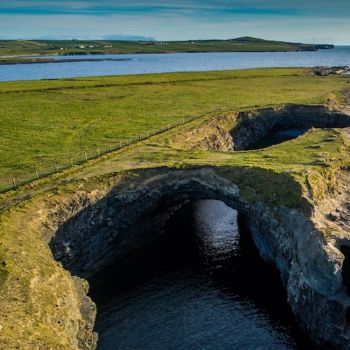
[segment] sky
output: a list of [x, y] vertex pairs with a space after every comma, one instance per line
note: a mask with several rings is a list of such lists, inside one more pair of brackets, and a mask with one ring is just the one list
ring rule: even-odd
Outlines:
[[137, 39], [151, 40], [225, 39], [243, 36], [251, 36], [268, 39], [310, 43], [350, 44], [350, 0], [199, 0], [178, 0], [174, 1], [160, 0], [53, 0], [0, 0], [0, 38], [5, 39]]

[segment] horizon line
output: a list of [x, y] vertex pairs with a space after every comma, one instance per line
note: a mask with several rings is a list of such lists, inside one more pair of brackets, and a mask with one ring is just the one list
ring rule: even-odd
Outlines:
[[[64, 41], [124, 41], [147, 42], [174, 42], [197, 41], [220, 41], [235, 40], [239, 39], [248, 38], [263, 40], [273, 42], [280, 42], [296, 44], [306, 44], [323, 45], [345, 46], [350, 45], [350, 43], [335, 44], [327, 42], [322, 43], [304, 42], [300, 41], [286, 40], [268, 39], [260, 37], [248, 36], [231, 37], [223, 38], [212, 38], [190, 39], [179, 39], [161, 40], [154, 38], [140, 37], [140, 39], [132, 38], [128, 39], [127, 37], [123, 38], [112, 39], [100, 37], [98, 38], [84, 38], [80, 39], [79, 37], [66, 38], [62, 37], [63, 38], [57, 37], [53, 38], [47, 37], [41, 37], [19, 38], [21, 37], [13, 38], [0, 38], [1, 41]], [[136, 36], [130, 35], [131, 38]]]

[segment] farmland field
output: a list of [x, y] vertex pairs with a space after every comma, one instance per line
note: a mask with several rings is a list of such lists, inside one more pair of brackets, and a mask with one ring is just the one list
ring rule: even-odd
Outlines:
[[0, 84], [0, 126], [1, 130], [0, 141], [0, 185], [8, 184], [12, 177], [21, 178], [33, 173], [53, 168], [55, 164], [61, 165], [68, 164], [71, 158], [82, 159], [85, 153], [96, 154], [98, 148], [104, 149], [141, 134], [160, 129], [188, 117], [262, 107], [270, 105], [276, 106], [291, 103], [323, 103], [330, 98], [337, 98], [346, 85], [347, 77], [315, 77], [305, 74], [304, 69], [258, 69], [254, 70], [196, 73], [180, 73], [132, 76], [53, 80], [3, 83]]

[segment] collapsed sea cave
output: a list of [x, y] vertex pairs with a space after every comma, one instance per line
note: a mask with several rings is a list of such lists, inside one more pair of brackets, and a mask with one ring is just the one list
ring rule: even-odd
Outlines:
[[114, 197], [104, 199], [94, 208], [88, 208], [62, 226], [50, 243], [55, 256], [69, 270], [77, 275], [88, 279], [91, 286], [91, 296], [97, 307], [96, 330], [99, 336], [98, 349], [134, 349], [148, 348], [153, 349], [176, 348], [187, 349], [200, 348], [205, 342], [207, 349], [241, 347], [248, 349], [274, 344], [276, 349], [298, 348], [305, 349], [304, 344], [310, 344], [298, 332], [277, 269], [262, 260], [254, 244], [248, 228], [250, 207], [240, 201], [236, 186], [208, 171], [175, 175], [171, 182], [167, 175], [137, 195], [137, 201], [130, 192], [130, 202], [124, 194], [122, 203]]
[[[338, 291], [342, 283], [342, 276], [334, 275], [335, 263], [325, 248], [326, 244], [306, 216], [297, 210], [280, 207], [270, 208], [262, 202], [251, 202], [241, 197], [239, 189], [225, 174], [210, 168], [179, 170], [166, 169], [142, 170], [136, 178], [126, 180], [92, 203], [87, 197], [79, 196], [67, 205], [71, 214], [74, 210], [75, 214], [59, 220], [63, 221], [49, 243], [54, 256], [72, 274], [88, 280], [92, 287], [91, 294], [97, 305], [97, 317], [96, 330], [102, 335], [100, 341], [101, 349], [110, 349], [115, 345], [108, 320], [115, 320], [118, 328], [118, 313], [111, 315], [108, 311], [110, 296], [106, 291], [111, 290], [121, 309], [126, 306], [119, 300], [131, 295], [131, 307], [125, 316], [143, 314], [136, 306], [154, 304], [164, 291], [160, 285], [156, 295], [144, 295], [146, 302], [142, 305], [138, 304], [139, 296], [134, 294], [138, 283], [145, 283], [145, 276], [159, 281], [159, 276], [153, 276], [155, 263], [171, 270], [168, 276], [161, 275], [169, 286], [177, 283], [168, 279], [170, 275], [180, 271], [183, 278], [189, 270], [202, 266], [204, 281], [209, 282], [211, 291], [220, 294], [219, 300], [228, 295], [232, 299], [232, 293], [243, 293], [245, 301], [250, 300], [272, 325], [289, 323], [286, 337], [292, 342], [287, 345], [276, 340], [276, 348], [302, 348], [307, 341], [298, 342], [301, 337], [295, 330], [295, 319], [302, 331], [308, 333], [318, 346], [331, 344], [344, 347], [348, 340], [347, 334], [339, 334], [339, 329], [347, 323], [347, 307], [348, 299], [340, 298]], [[198, 260], [198, 237], [193, 232], [193, 205], [206, 200], [219, 201], [229, 208], [236, 210], [244, 224], [238, 242], [238, 254], [220, 262], [218, 268], [203, 264], [203, 256]], [[135, 334], [126, 331], [122, 340], [127, 348], [135, 341]], [[258, 344], [245, 344], [254, 336], [242, 333], [241, 344], [253, 349]], [[147, 328], [147, 317], [139, 320], [143, 328], [136, 334], [153, 334]], [[167, 324], [163, 310], [167, 306], [161, 303], [159, 329]], [[203, 316], [202, 312], [185, 314], [194, 325], [198, 316]], [[259, 254], [252, 253], [243, 243], [251, 239], [256, 250]], [[185, 310], [188, 303], [182, 304], [180, 300], [173, 308]], [[273, 305], [268, 305], [271, 296], [279, 309], [276, 315]], [[187, 339], [193, 339], [185, 332], [191, 330], [182, 328], [180, 333]], [[259, 329], [259, 325], [246, 325], [246, 329]], [[203, 275], [199, 285], [190, 285], [196, 292], [203, 281]], [[233, 321], [227, 313], [226, 325]], [[207, 322], [213, 314], [211, 309], [206, 318]], [[220, 329], [216, 329], [217, 335], [224, 335]], [[83, 350], [95, 347], [82, 345]], [[191, 348], [194, 343], [188, 343], [186, 348]], [[200, 336], [194, 338], [200, 344]], [[169, 337], [158, 342], [169, 341]], [[225, 325], [218, 320], [217, 325]], [[148, 341], [157, 339], [151, 336]], [[125, 326], [135, 327], [132, 323]], [[181, 264], [185, 258], [185, 266]], [[291, 317], [290, 309], [295, 317]], [[213, 305], [212, 299], [208, 304]]]
[[345, 128], [350, 126], [350, 117], [348, 114], [322, 106], [316, 105], [312, 106], [308, 105], [287, 105], [287, 106], [234, 113], [225, 114], [208, 122], [200, 127], [180, 135], [174, 145], [191, 150], [235, 151], [250, 150], [256, 150], [275, 145], [298, 137], [302, 135], [312, 128]]
[[292, 105], [281, 108], [260, 110], [253, 112], [242, 112], [238, 114], [236, 126], [231, 130], [232, 140], [233, 140], [234, 150], [250, 150], [263, 148], [278, 144], [298, 137], [313, 128], [344, 128], [350, 126], [350, 118], [347, 114], [337, 111], [333, 111], [328, 109], [323, 106], [309, 106]]

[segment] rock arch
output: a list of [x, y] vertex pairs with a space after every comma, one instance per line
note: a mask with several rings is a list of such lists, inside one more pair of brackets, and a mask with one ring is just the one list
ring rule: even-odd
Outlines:
[[262, 201], [246, 200], [240, 194], [239, 187], [220, 171], [214, 168], [182, 169], [158, 169], [139, 171], [132, 180], [128, 179], [114, 187], [95, 201], [88, 201], [86, 197], [79, 197], [77, 201], [69, 204], [71, 209], [68, 216], [64, 218], [51, 239], [50, 246], [56, 260], [60, 261], [67, 270], [80, 277], [87, 278], [114, 261], [122, 259], [139, 247], [162, 234], [162, 228], [175, 210], [188, 201], [204, 199], [216, 199], [239, 211], [245, 218], [245, 222], [262, 257], [276, 266], [287, 290], [288, 301], [302, 329], [308, 332], [316, 342], [330, 344], [346, 349], [349, 339], [347, 331], [349, 298], [344, 291], [341, 270], [344, 256], [313, 224], [310, 215], [296, 209], [268, 205]]
[[96, 203], [88, 206], [62, 224], [52, 239], [50, 245], [55, 258], [74, 274], [85, 277], [90, 275], [116, 260], [121, 260], [136, 249], [161, 234], [165, 223], [172, 213], [186, 202], [204, 199], [218, 199], [236, 210], [247, 212], [246, 208], [239, 198], [239, 191], [237, 186], [225, 178], [218, 175], [211, 169], [199, 169], [201, 170], [178, 171], [170, 170], [148, 179], [140, 187], [126, 188], [122, 191], [118, 188], [114, 189]]

